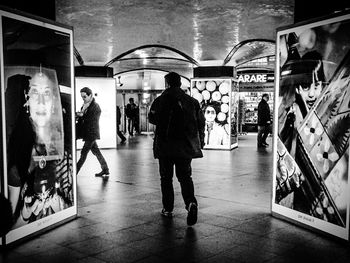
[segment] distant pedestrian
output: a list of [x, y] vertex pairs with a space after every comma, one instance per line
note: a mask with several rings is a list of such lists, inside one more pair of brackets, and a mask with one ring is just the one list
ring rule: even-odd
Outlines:
[[149, 114], [149, 122], [157, 126], [156, 127], [153, 149], [154, 157], [159, 159], [159, 167], [161, 183], [162, 201], [163, 207], [161, 214], [166, 217], [172, 217], [174, 205], [174, 192], [172, 180], [173, 178], [174, 165], [177, 178], [180, 183], [182, 196], [188, 213], [187, 218], [187, 224], [191, 226], [197, 222], [198, 204], [194, 194], [194, 187], [191, 175], [192, 173], [191, 162], [193, 158], [201, 158], [203, 155], [201, 150], [204, 145], [204, 131], [205, 121], [203, 113], [197, 100], [186, 94], [181, 88], [181, 77], [176, 73], [172, 72], [165, 75], [165, 90], [160, 96], [155, 99], [151, 106]]
[[82, 147], [80, 158], [77, 164], [77, 174], [80, 170], [85, 161], [90, 150], [97, 158], [100, 164], [102, 171], [94, 175], [97, 177], [103, 177], [104, 180], [108, 180], [109, 173], [109, 169], [107, 164], [97, 144], [96, 140], [101, 138], [100, 137], [99, 121], [101, 113], [101, 110], [98, 104], [95, 100], [91, 89], [87, 87], [83, 87], [80, 91], [81, 96], [84, 102], [83, 106], [81, 107], [81, 111], [76, 114], [78, 119], [80, 118], [79, 122], [82, 123], [80, 129], [80, 135], [84, 142], [83, 149]]
[[267, 144], [266, 140], [268, 136], [270, 132], [271, 134], [271, 122], [270, 109], [268, 103], [269, 97], [270, 96], [266, 93], [262, 95], [262, 98], [258, 105], [258, 125], [257, 146], [260, 147], [268, 147], [268, 142]]
[[126, 137], [124, 135], [121, 131], [120, 129], [121, 121], [121, 113], [120, 108], [118, 105], [116, 108], [117, 125], [117, 134], [121, 140], [121, 143], [124, 143], [126, 141]]
[[137, 105], [135, 103], [133, 98], [129, 98], [129, 102], [126, 106], [125, 113], [128, 119], [128, 132], [130, 136], [133, 136], [134, 130], [135, 128], [137, 132], [136, 125], [137, 119], [138, 109]]

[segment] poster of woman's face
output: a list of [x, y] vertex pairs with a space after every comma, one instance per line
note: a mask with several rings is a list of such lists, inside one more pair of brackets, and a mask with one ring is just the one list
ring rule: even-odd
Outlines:
[[75, 181], [73, 175], [73, 160], [75, 155], [73, 142], [72, 119], [73, 114], [72, 109], [73, 82], [72, 65], [72, 30], [54, 25], [46, 24], [36, 20], [0, 11], [3, 36], [2, 49], [4, 75], [2, 76], [4, 85], [2, 89], [5, 99], [3, 118], [5, 127], [4, 159], [6, 160], [6, 168], [3, 174], [7, 194], [12, 206], [13, 225], [5, 240], [9, 243], [49, 226], [76, 214]]
[[275, 150], [274, 188], [272, 204], [272, 210], [302, 223], [345, 239], [349, 239], [349, 196], [350, 192], [349, 183], [349, 171], [350, 99], [350, 15], [344, 15], [279, 31], [277, 35], [277, 52], [278, 74], [276, 83], [279, 99], [275, 106], [275, 120], [278, 124], [275, 128]]
[[197, 99], [201, 106], [206, 120], [205, 131], [205, 148], [218, 149], [231, 149], [232, 141], [231, 142], [232, 126], [232, 120], [231, 115], [232, 111], [231, 91], [232, 87], [231, 83], [232, 79], [194, 79], [192, 82], [191, 94], [193, 98]]

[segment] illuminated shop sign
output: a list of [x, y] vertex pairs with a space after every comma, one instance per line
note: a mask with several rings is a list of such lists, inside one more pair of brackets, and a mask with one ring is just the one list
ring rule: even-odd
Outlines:
[[273, 75], [265, 73], [266, 74], [238, 74], [238, 81], [242, 83], [264, 83], [273, 81], [274, 79]]

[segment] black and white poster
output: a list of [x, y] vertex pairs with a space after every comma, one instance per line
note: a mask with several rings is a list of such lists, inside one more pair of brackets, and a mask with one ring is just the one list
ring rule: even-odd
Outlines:
[[191, 79], [191, 96], [199, 102], [205, 117], [206, 122], [205, 129], [205, 144], [204, 149], [226, 149], [230, 150], [238, 146], [238, 103], [239, 97], [238, 82], [237, 82], [230, 78], [217, 78], [213, 79]]
[[72, 49], [72, 29], [26, 17], [0, 10], [1, 26], [1, 62], [2, 142], [2, 164], [4, 177], [1, 181], [4, 194], [11, 202], [13, 217], [13, 226], [3, 242], [7, 244], [71, 217], [74, 217], [77, 213], [75, 171], [75, 139], [73, 122], [74, 110], [74, 85]]
[[333, 235], [348, 240], [349, 238], [349, 205], [350, 201], [349, 168], [350, 105], [350, 14], [339, 15], [325, 19], [277, 30], [276, 78], [276, 93], [274, 122], [276, 123], [274, 133], [278, 136], [274, 136], [274, 170], [272, 212]]

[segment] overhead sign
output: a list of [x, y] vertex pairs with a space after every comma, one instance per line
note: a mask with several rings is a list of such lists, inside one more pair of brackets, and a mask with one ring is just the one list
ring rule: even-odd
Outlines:
[[274, 79], [273, 75], [265, 73], [261, 73], [259, 74], [238, 74], [238, 81], [242, 83], [264, 83], [273, 81]]

